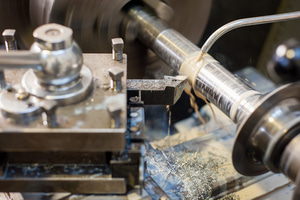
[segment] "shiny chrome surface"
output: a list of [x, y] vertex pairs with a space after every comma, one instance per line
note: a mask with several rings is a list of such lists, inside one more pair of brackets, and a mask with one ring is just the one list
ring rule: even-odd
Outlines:
[[[127, 57], [124, 53], [122, 61], [115, 61], [110, 54], [84, 54], [84, 64], [81, 73], [79, 84], [75, 84], [71, 95], [81, 92], [81, 87], [85, 87], [84, 78], [91, 82], [92, 93], [80, 99], [76, 97], [66, 95], [59, 99], [49, 95], [36, 97], [26, 92], [22, 89], [12, 91], [8, 89], [0, 92], [0, 144], [0, 151], [7, 155], [0, 170], [0, 192], [15, 191], [28, 193], [33, 192], [57, 193], [66, 192], [77, 194], [120, 195], [126, 195], [135, 185], [140, 185], [143, 180], [140, 153], [140, 146], [143, 141], [143, 131], [142, 126], [145, 118], [141, 115], [135, 119], [131, 118], [129, 126], [127, 119], [127, 115], [126, 92], [126, 71]], [[19, 88], [22, 77], [32, 85], [38, 81], [31, 69], [25, 73], [25, 69], [5, 69], [8, 82]], [[110, 83], [109, 70], [115, 67], [122, 70], [123, 77], [120, 81], [121, 86], [120, 91], [116, 92], [109, 87]], [[70, 85], [64, 85], [59, 88], [47, 85], [46, 89], [37, 87], [32, 89], [42, 89], [36, 95], [41, 95], [52, 90], [56, 93], [70, 92]], [[60, 100], [69, 101], [81, 101], [76, 104], [61, 107]], [[140, 127], [139, 132], [132, 132], [131, 126]], [[144, 113], [142, 108], [134, 106], [134, 111]], [[135, 141], [133, 145], [129, 146], [129, 135], [131, 140]], [[21, 115], [24, 119], [17, 121], [17, 115]], [[31, 73], [31, 77], [27, 77], [28, 73]], [[4, 101], [6, 107], [1, 106]], [[3, 112], [10, 111], [9, 115]]]
[[[212, 102], [219, 108], [236, 123], [240, 119], [243, 112], [252, 112], [253, 108], [248, 106], [249, 102], [245, 99], [255, 99], [259, 93], [252, 89], [228, 71], [215, 60], [212, 57], [208, 62], [201, 66], [201, 70], [197, 71], [198, 70], [193, 71], [196, 80], [189, 79], [190, 82], [195, 82], [194, 88]], [[179, 33], [171, 29], [157, 18], [150, 13], [146, 11], [141, 7], [133, 7], [129, 12], [129, 16], [138, 23], [138, 28], [139, 32], [138, 37], [141, 41], [156, 53], [156, 55], [166, 62], [169, 66], [178, 71], [181, 69], [183, 63], [189, 60], [193, 55], [197, 55], [200, 50], [198, 47]], [[188, 67], [193, 68], [197, 63], [190, 62]]]
[[22, 99], [18, 98], [20, 94], [17, 88], [16, 88], [11, 87], [6, 90], [2, 91], [0, 94], [0, 108], [1, 112], [5, 117], [10, 118], [17, 123], [27, 122], [27, 123], [33, 120], [38, 116], [40, 115], [42, 111], [40, 106], [39, 105], [39, 99], [33, 96], [27, 96], [26, 98]]
[[142, 101], [146, 105], [167, 105], [171, 106], [175, 104], [180, 98], [184, 90], [184, 88], [187, 82], [187, 76], [179, 76], [173, 77], [169, 76], [165, 76], [164, 79], [159, 80], [157, 79], [141, 79], [143, 80], [135, 79], [127, 79], [127, 90], [129, 95], [133, 93], [139, 96], [133, 96], [131, 100]]
[[114, 38], [110, 41], [112, 41], [112, 51], [113, 59], [117, 61], [119, 61], [123, 59], [123, 52], [124, 46], [124, 42], [122, 38]]
[[[7, 52], [0, 53], [0, 68], [33, 68], [39, 84], [58, 85], [63, 85], [71, 82], [79, 78], [82, 65], [82, 53], [80, 48], [72, 39], [72, 29], [56, 24], [47, 24], [36, 29], [34, 33], [36, 41], [32, 45], [30, 51], [23, 51]], [[50, 35], [54, 33], [54, 35]]]
[[38, 79], [40, 84], [57, 85], [62, 85], [67, 84], [79, 78], [83, 60], [82, 59], [82, 53], [80, 48], [77, 44], [72, 38], [72, 31], [70, 28], [56, 24], [47, 24], [37, 28], [33, 33], [36, 42], [33, 43], [29, 51], [35, 54], [39, 54], [43, 64], [42, 65], [40, 70], [33, 70]]
[[2, 70], [7, 68], [14, 69], [31, 68], [35, 68], [39, 70], [41, 70], [42, 66], [44, 63], [44, 62], [41, 57], [40, 54], [31, 52], [29, 51], [14, 51], [12, 52], [0, 51], [0, 67]]
[[196, 78], [194, 88], [225, 113], [229, 117], [236, 123], [242, 120], [245, 114], [252, 113], [256, 106], [260, 93], [256, 91], [249, 86], [243, 83], [241, 79], [235, 76], [224, 68], [220, 63], [215, 62], [213, 63], [209, 63], [202, 67], [199, 72]]
[[6, 29], [2, 32], [2, 36], [3, 38], [5, 43], [5, 47], [6, 51], [15, 50], [17, 49], [17, 44], [15, 36], [16, 34], [16, 30], [14, 29]]
[[287, 146], [282, 154], [280, 161], [280, 168], [281, 172], [285, 174], [288, 177], [295, 182], [296, 186], [294, 190], [293, 199], [294, 200], [298, 200], [300, 197], [300, 175], [299, 171], [300, 167], [300, 161], [299, 157], [300, 151], [300, 135], [298, 134]]
[[75, 43], [69, 48], [63, 50], [59, 50], [51, 51], [45, 49], [41, 49], [37, 43], [34, 43], [30, 50], [34, 54], [39, 54], [42, 64], [38, 70], [33, 70], [38, 79], [41, 84], [58, 85], [62, 85], [67, 84], [79, 77], [82, 66], [82, 53], [78, 45]]
[[43, 25], [34, 30], [33, 35], [34, 38], [36, 42], [38, 42], [40, 46], [44, 49], [51, 50], [61, 50], [66, 49], [72, 46], [73, 40], [73, 32], [70, 28], [57, 24], [52, 23], [54, 24], [49, 24]]
[[[109, 74], [111, 78], [111, 89], [112, 89], [117, 92], [121, 91], [122, 89], [122, 81], [121, 83], [122, 78], [124, 75], [124, 70], [122, 68], [116, 67], [114, 67], [109, 69]], [[122, 55], [122, 60], [123, 58], [123, 53]]]
[[280, 166], [279, 166], [282, 173], [283, 173], [292, 180], [296, 182], [296, 183], [300, 183], [295, 181], [300, 178], [298, 178], [299, 174], [300, 164], [299, 156], [300, 150], [300, 135], [297, 135], [296, 137], [292, 139], [283, 152], [280, 161]]
[[68, 84], [62, 85], [63, 86], [57, 85], [59, 86], [52, 85], [40, 84], [39, 79], [35, 75], [34, 70], [29, 70], [23, 75], [22, 80], [22, 85], [27, 92], [35, 96], [45, 100], [53, 100], [57, 101], [58, 105], [61, 106], [69, 105], [77, 103], [85, 99], [91, 92], [93, 88], [93, 79], [92, 72], [85, 66], [83, 66], [80, 72], [80, 77]]
[[137, 23], [137, 27], [138, 34], [137, 36], [141, 42], [154, 51], [154, 53], [164, 61], [172, 68], [179, 71], [181, 65], [187, 58], [191, 54], [200, 49], [190, 41], [183, 36], [178, 32], [170, 28], [164, 23], [159, 19], [155, 17], [148, 12], [142, 7], [137, 6], [130, 9], [128, 13], [131, 19]]
[[[233, 159], [235, 163], [240, 162], [235, 166], [241, 173], [249, 175], [256, 175], [267, 171], [267, 169], [277, 172], [281, 170], [288, 176], [292, 176], [292, 180], [296, 180], [298, 168], [293, 169], [299, 165], [296, 160], [294, 166], [289, 159], [295, 157], [293, 149], [297, 152], [299, 125], [299, 83], [285, 86], [265, 96], [257, 92], [230, 73], [214, 60], [211, 62], [207, 62], [194, 70], [196, 79], [189, 79], [193, 84], [196, 92], [200, 92], [220, 109], [238, 125], [238, 134], [233, 153]], [[61, 129], [42, 127], [39, 121], [24, 129], [18, 127], [11, 131], [1, 130], [0, 139], [0, 149], [7, 151], [55, 151], [59, 150], [70, 151], [78, 151], [78, 145], [82, 151], [118, 151], [124, 149], [126, 125], [124, 121], [127, 113], [121, 108], [126, 107], [126, 88], [122, 87], [121, 96], [110, 90], [108, 84], [104, 83], [94, 87], [93, 99], [86, 99], [77, 105], [80, 109], [60, 108], [57, 115], [65, 117], [67, 112], [75, 115], [67, 115], [67, 120], [61, 120], [62, 124], [66, 129]], [[141, 7], [132, 7], [128, 13], [137, 27], [138, 38], [149, 47], [169, 65], [178, 72], [183, 64], [195, 53], [201, 50], [177, 32], [169, 28], [157, 18], [146, 11]], [[76, 7], [76, 6], [67, 11], [68, 18], [64, 19], [64, 23], [72, 24]], [[101, 73], [100, 77], [107, 83], [108, 70], [99, 72], [95, 66], [92, 71], [96, 73]], [[47, 1], [50, 5], [49, 9], [53, 9], [58, 1]], [[82, 28], [85, 24], [80, 24], [81, 34], [90, 33], [95, 34], [95, 30], [86, 33]], [[115, 108], [110, 106], [114, 100], [120, 100]], [[10, 123], [0, 118], [8, 128], [12, 127]], [[83, 125], [80, 121], [83, 117], [88, 123]], [[39, 141], [47, 139], [47, 144], [39, 144]], [[65, 8], [66, 1], [61, 1], [61, 8]], [[109, 13], [115, 16], [116, 11], [111, 13], [107, 10], [103, 13]], [[115, 30], [104, 25], [107, 31]], [[103, 99], [103, 93], [109, 96], [108, 99]], [[102, 38], [108, 35], [94, 34]], [[126, 64], [122, 61], [112, 65]], [[95, 5], [90, 2], [85, 1], [86, 4]], [[191, 63], [190, 67], [193, 68], [196, 64]], [[31, 131], [30, 126], [37, 128]], [[102, 119], [100, 124], [99, 121], [98, 115]], [[99, 104], [93, 103], [99, 99]], [[79, 16], [80, 23], [83, 17]], [[72, 5], [77, 5], [73, 0]], [[94, 22], [92, 27], [97, 27]], [[60, 16], [57, 12], [54, 16]], [[46, 20], [51, 18], [44, 16]], [[94, 20], [88, 20], [90, 24]], [[116, 121], [116, 115], [120, 120]], [[96, 16], [97, 20], [103, 21]], [[85, 14], [86, 10], [81, 12]]]
[[[111, 54], [84, 54], [85, 65], [87, 66], [93, 75], [92, 82], [93, 87], [91, 93], [75, 105], [72, 105], [56, 108], [56, 120], [60, 127], [50, 128], [44, 124], [44, 120], [40, 115], [27, 124], [17, 124], [12, 120], [0, 114], [0, 150], [9, 152], [14, 151], [25, 152], [42, 151], [40, 152], [51, 151], [68, 151], [93, 152], [120, 151], [125, 149], [125, 133], [127, 128], [126, 95], [126, 54], [121, 62], [113, 60]], [[121, 67], [124, 71], [124, 77], [122, 80], [122, 90], [117, 93], [110, 89], [110, 78], [108, 74], [108, 69], [112, 67]], [[108, 104], [114, 102], [118, 102], [122, 107], [119, 120], [119, 128], [111, 128], [111, 117], [107, 109]], [[19, 85], [26, 70], [22, 69], [5, 70], [7, 82], [15, 85]], [[98, 69], [101, 65], [101, 70]]]
[[251, 113], [238, 123], [237, 135], [233, 151], [233, 163], [238, 172], [247, 175], [258, 175], [270, 170], [277, 173], [281, 171], [279, 165], [280, 160], [282, 157], [282, 153], [290, 141], [299, 133], [300, 125], [300, 119], [299, 115], [300, 107], [300, 96], [299, 92], [300, 87], [300, 83], [292, 83], [294, 84], [285, 85], [261, 97], [261, 101], [257, 103], [257, 108]]

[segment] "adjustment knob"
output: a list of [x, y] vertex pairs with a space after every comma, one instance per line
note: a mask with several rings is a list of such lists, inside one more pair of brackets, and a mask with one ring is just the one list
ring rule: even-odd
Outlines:
[[44, 63], [41, 69], [34, 69], [34, 72], [39, 81], [40, 85], [49, 85], [60, 86], [65, 85], [79, 78], [83, 62], [81, 49], [73, 39], [73, 32], [71, 28], [67, 27], [57, 24], [46, 24], [41, 26], [34, 30], [33, 34], [35, 41], [32, 45], [30, 49], [31, 52], [40, 54], [40, 56]]
[[71, 28], [67, 27], [57, 24], [46, 24], [41, 26], [34, 30], [33, 35], [33, 36], [38, 43], [43, 46], [43, 49], [54, 50], [58, 50], [65, 49], [71, 47], [73, 40], [73, 32]]
[[275, 82], [280, 83], [294, 82], [300, 79], [300, 45], [295, 39], [291, 39], [277, 47], [272, 59], [268, 64], [267, 66], [267, 70], [269, 75]]

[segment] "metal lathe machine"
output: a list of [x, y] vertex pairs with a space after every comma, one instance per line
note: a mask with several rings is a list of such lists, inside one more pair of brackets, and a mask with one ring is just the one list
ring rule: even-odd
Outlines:
[[[299, 41], [300, 4], [295, 0], [283, 0], [256, 2], [193, 0], [1, 0], [0, 4], [0, 26], [2, 35], [0, 45], [0, 199], [255, 199], [262, 198], [281, 188], [289, 198], [300, 199], [300, 96], [300, 45]], [[259, 189], [252, 191], [246, 189], [263, 185], [269, 188], [263, 192]], [[239, 191], [246, 190], [246, 196]], [[195, 99], [196, 95], [204, 100]]]

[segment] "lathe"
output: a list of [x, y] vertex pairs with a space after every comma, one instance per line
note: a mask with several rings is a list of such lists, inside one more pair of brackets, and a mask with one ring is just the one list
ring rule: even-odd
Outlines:
[[[257, 85], [246, 72], [237, 72], [238, 76], [227, 69], [208, 52], [213, 44], [226, 33], [238, 28], [285, 21], [300, 21], [299, 7], [291, 12], [271, 13], [266, 16], [253, 16], [231, 22], [220, 28], [198, 47], [197, 44], [205, 31], [210, 13], [216, 2], [197, 0], [181, 1], [139, 0], [83, 0], [36, 0], [16, 1], [9, 0], [0, 2], [0, 25], [2, 33], [2, 49], [0, 53], [0, 159], [0, 192], [10, 198], [10, 193], [19, 194], [19, 198], [98, 199], [197, 199], [224, 198], [236, 191], [234, 183], [252, 185], [258, 177], [266, 178], [266, 174], [281, 173], [295, 184], [293, 199], [300, 199], [300, 165], [299, 148], [300, 136], [300, 107], [299, 58], [299, 46], [295, 39], [271, 44], [278, 46], [273, 56], [264, 67], [272, 78], [283, 85], [274, 85], [265, 92], [255, 89]], [[188, 102], [179, 101], [185, 90], [193, 108], [199, 116], [197, 122], [204, 134], [199, 135], [198, 128], [196, 136], [180, 142], [171, 129], [171, 111], [178, 109]], [[218, 175], [221, 167], [231, 159], [220, 156], [218, 161], [211, 159], [219, 155], [212, 149], [208, 150], [209, 159], [204, 162], [204, 146], [210, 144], [217, 145], [222, 138], [230, 138], [232, 151], [232, 167], [238, 175], [225, 177], [225, 183], [220, 183], [218, 178], [205, 171], [208, 167]], [[169, 127], [165, 131], [166, 138], [159, 143], [149, 143], [149, 135], [155, 135], [156, 118], [160, 115], [165, 117], [165, 106], [170, 116], [167, 121]], [[199, 110], [191, 91], [210, 105], [213, 113], [204, 115], [205, 106]], [[220, 125], [224, 134], [216, 134], [209, 121]], [[186, 119], [186, 113], [180, 113], [177, 122]], [[151, 112], [158, 112], [153, 117], [145, 118]], [[200, 139], [201, 145], [189, 144]], [[229, 135], [231, 124], [236, 129]], [[178, 143], [187, 148], [178, 150]], [[187, 130], [184, 137], [192, 137]], [[266, 89], [267, 85], [259, 85], [261, 89]], [[197, 150], [191, 150], [190, 146], [197, 146]], [[259, 72], [250, 70], [256, 77]], [[225, 126], [223, 119], [230, 120]], [[197, 177], [206, 182], [197, 182]], [[61, 198], [54, 195], [65, 194]], [[187, 157], [193, 151], [193, 157]], [[245, 81], [240, 77], [245, 74]], [[183, 157], [185, 162], [179, 162]], [[166, 180], [159, 179], [166, 176]]]

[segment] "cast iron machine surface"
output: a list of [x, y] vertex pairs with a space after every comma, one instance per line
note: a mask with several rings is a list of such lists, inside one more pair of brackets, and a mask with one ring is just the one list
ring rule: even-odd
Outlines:
[[[124, 162], [134, 170], [130, 172], [134, 178], [133, 185], [137, 184], [139, 175], [138, 166], [140, 162], [139, 158], [119, 160], [119, 153], [127, 149], [126, 135], [127, 129], [126, 80], [126, 56], [121, 49], [116, 49], [116, 44], [112, 41], [112, 47], [116, 54], [82, 54], [81, 50], [72, 37], [73, 33], [72, 29], [58, 24], [47, 24], [37, 28], [33, 33], [35, 40], [29, 51], [17, 51], [1, 52], [2, 87], [0, 96], [1, 124], [0, 132], [2, 168], [0, 187], [2, 191], [19, 192], [58, 192], [112, 194], [125, 194], [127, 190], [126, 175], [116, 175], [113, 170], [114, 166], [122, 166]], [[131, 152], [125, 155], [140, 154]]]

